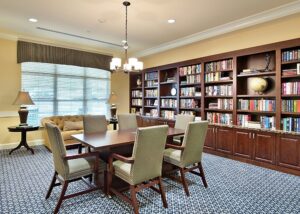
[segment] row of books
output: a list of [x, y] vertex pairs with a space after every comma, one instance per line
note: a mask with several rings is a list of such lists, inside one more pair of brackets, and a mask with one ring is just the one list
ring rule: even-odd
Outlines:
[[231, 110], [233, 109], [233, 100], [231, 99], [217, 99], [217, 102], [213, 102], [209, 103], [209, 106], [207, 106], [211, 109], [216, 109]]
[[201, 74], [197, 75], [186, 76], [186, 80], [183, 80], [179, 83], [183, 85], [186, 84], [191, 84], [200, 83], [201, 81], [200, 75]]
[[224, 113], [218, 113], [212, 112], [208, 112], [207, 115], [207, 120], [211, 123], [217, 123], [221, 124], [232, 125], [232, 114]]
[[156, 89], [152, 89], [154, 90], [145, 90], [145, 96], [148, 97], [157, 97], [158, 95], [158, 90]]
[[207, 97], [208, 96], [232, 96], [232, 85], [216, 85], [214, 86], [207, 86], [205, 89]]
[[228, 60], [223, 60], [215, 62], [206, 63], [205, 68], [205, 72], [217, 71], [228, 70], [232, 70], [233, 66], [233, 60], [231, 59], [226, 59]]
[[158, 86], [158, 81], [156, 80], [148, 80], [150, 81], [146, 81], [146, 85], [145, 86], [147, 87]]
[[184, 110], [186, 111], [180, 111], [180, 114], [189, 115], [195, 115], [195, 112], [193, 111], [188, 111]]
[[288, 132], [292, 131], [296, 132], [300, 132], [300, 118], [296, 118], [288, 117], [287, 118], [283, 118], [282, 121], [282, 126], [284, 131], [288, 131]]
[[175, 119], [175, 111], [165, 110], [161, 110], [161, 117], [167, 119]]
[[211, 82], [218, 81], [227, 80], [231, 80], [231, 77], [226, 74], [228, 72], [214, 72], [216, 73], [211, 73], [205, 74], [205, 82]]
[[[181, 88], [180, 91], [180, 96], [195, 96], [196, 92], [196, 88], [194, 87], [188, 87], [184, 88]], [[201, 97], [201, 92], [197, 92], [198, 97], [200, 95]]]
[[286, 83], [282, 83], [282, 95], [300, 95], [300, 82], [284, 82]]
[[275, 105], [275, 100], [262, 99], [258, 100], [252, 99], [251, 100], [247, 99], [239, 99], [238, 102], [238, 109], [241, 110], [259, 111], [275, 111], [276, 106]]
[[292, 61], [296, 60], [300, 60], [300, 49], [294, 49], [296, 50], [291, 50], [282, 52], [282, 62]]
[[190, 99], [181, 99], [180, 102], [180, 108], [197, 108], [199, 107], [199, 103], [198, 100]]
[[142, 99], [132, 99], [132, 101], [131, 99], [132, 105], [137, 106], [142, 106]]
[[282, 72], [282, 76], [287, 76], [300, 75], [300, 63], [297, 63], [297, 68], [283, 69]]
[[147, 81], [151, 80], [155, 80], [158, 79], [158, 72], [148, 72], [150, 73], [145, 73], [145, 80]]
[[132, 93], [132, 97], [142, 97], [142, 91], [138, 90], [132, 90], [131, 95]]
[[201, 73], [201, 64], [197, 64], [199, 65], [194, 65], [190, 66], [182, 67], [179, 68], [179, 72], [180, 76], [189, 75], [194, 74]]
[[[260, 127], [258, 128], [270, 129], [274, 130], [276, 126], [275, 125], [275, 118], [274, 116], [268, 117], [270, 116], [260, 116], [259, 119]], [[250, 125], [249, 124], [253, 122], [252, 119], [253, 121], [252, 115], [246, 115], [238, 114], [237, 117], [237, 125], [239, 126], [246, 127], [250, 127]]]
[[177, 100], [175, 99], [161, 99], [161, 107], [174, 108], [178, 107], [177, 106]]
[[148, 106], [157, 106], [158, 103], [157, 100], [151, 99], [152, 100], [147, 99], [146, 101], [145, 99], [145, 105]]
[[282, 100], [282, 111], [285, 112], [299, 112], [300, 114], [300, 100]]

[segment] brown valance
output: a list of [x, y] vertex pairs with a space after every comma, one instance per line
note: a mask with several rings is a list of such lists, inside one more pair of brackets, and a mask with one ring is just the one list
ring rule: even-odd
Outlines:
[[111, 56], [82, 51], [52, 46], [22, 41], [18, 41], [17, 46], [17, 63], [28, 62], [38, 62], [58, 64], [72, 65], [84, 67], [89, 67], [107, 70], [109, 70], [109, 64], [111, 60]]

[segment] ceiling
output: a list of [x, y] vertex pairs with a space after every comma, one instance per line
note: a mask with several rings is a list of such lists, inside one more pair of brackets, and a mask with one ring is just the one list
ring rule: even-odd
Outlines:
[[[300, 1], [290, 0], [187, 0], [131, 0], [131, 5], [128, 9], [128, 33], [129, 53], [143, 56], [189, 43], [233, 30], [238, 29], [287, 15], [300, 12]], [[122, 4], [123, 0], [52, 0], [48, 1], [38, 0], [0, 0], [0, 29], [5, 31], [12, 32], [20, 38], [37, 38], [47, 40], [72, 43], [97, 49], [105, 50], [109, 53], [113, 54], [123, 51], [121, 47], [101, 43], [84, 39], [36, 29], [39, 27], [109, 42], [120, 45], [125, 36], [125, 8]], [[28, 22], [28, 19], [32, 17], [38, 19], [37, 23]], [[171, 18], [176, 20], [176, 24], [168, 24], [167, 20]]]

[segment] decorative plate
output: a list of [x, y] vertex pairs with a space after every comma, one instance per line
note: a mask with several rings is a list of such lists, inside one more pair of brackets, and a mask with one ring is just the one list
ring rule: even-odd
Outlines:
[[171, 91], [171, 95], [174, 96], [175, 96], [177, 92], [176, 88], [172, 88]]

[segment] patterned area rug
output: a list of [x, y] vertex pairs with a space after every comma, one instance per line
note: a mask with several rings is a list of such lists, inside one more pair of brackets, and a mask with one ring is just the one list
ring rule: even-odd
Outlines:
[[[140, 213], [247, 213], [251, 214], [256, 213], [300, 213], [300, 178], [296, 176], [290, 175], [267, 169], [219, 157], [213, 155], [205, 154], [203, 160], [203, 164], [209, 188], [205, 189], [199, 177], [189, 173], [187, 176], [191, 197], [186, 197], [181, 185], [168, 179], [163, 178], [169, 208], [164, 209], [161, 200], [160, 195], [150, 189], [141, 191], [138, 195], [138, 199], [140, 203]], [[8, 150], [0, 151], [0, 213], [52, 213], [58, 200], [61, 189], [61, 187], [55, 187], [49, 199], [45, 201], [45, 196], [53, 174], [53, 167], [52, 154], [47, 151], [43, 146], [34, 147], [35, 155], [24, 149], [18, 150], [9, 157]], [[69, 199], [64, 201], [59, 213], [132, 213], [132, 207], [115, 196], [111, 199], [105, 198], [101, 198], [100, 192], [96, 192]], [[83, 181], [79, 181], [70, 184], [68, 193], [74, 192], [87, 188]]]

